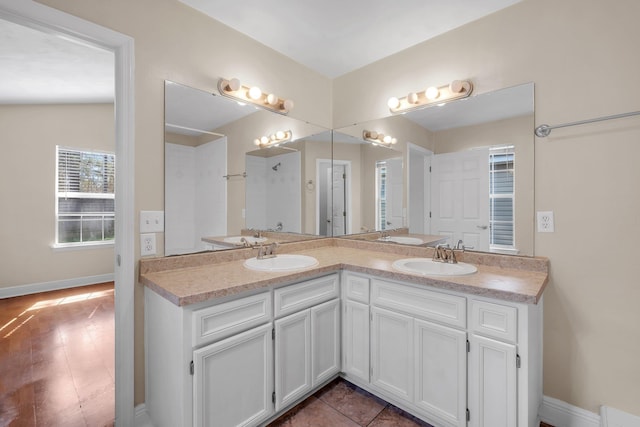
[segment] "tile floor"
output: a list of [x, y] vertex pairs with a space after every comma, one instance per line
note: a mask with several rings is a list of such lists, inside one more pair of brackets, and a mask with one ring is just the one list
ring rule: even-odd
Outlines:
[[114, 347], [114, 315], [113, 282], [97, 285], [50, 292], [0, 300], [0, 426], [63, 426], [67, 427], [84, 426], [112, 426], [114, 418]]
[[331, 383], [269, 425], [269, 427], [356, 427], [360, 426], [377, 427], [430, 427], [430, 425], [397, 408], [361, 389], [341, 379]]

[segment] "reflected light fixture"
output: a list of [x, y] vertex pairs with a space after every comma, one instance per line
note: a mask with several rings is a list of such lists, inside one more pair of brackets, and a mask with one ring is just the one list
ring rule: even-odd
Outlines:
[[363, 130], [363, 139], [368, 142], [372, 143], [373, 145], [377, 145], [389, 147], [397, 143], [397, 139], [389, 135], [385, 135], [381, 133], [375, 131]]
[[429, 87], [423, 91], [419, 92], [411, 92], [406, 96], [402, 98], [392, 97], [388, 99], [388, 107], [392, 113], [400, 113], [426, 106], [435, 105], [442, 105], [450, 101], [468, 97], [473, 92], [473, 86], [470, 81], [460, 80], [453, 80], [450, 84], [438, 87]]
[[245, 104], [249, 103], [269, 110], [277, 113], [287, 115], [294, 105], [293, 101], [286, 99], [282, 99], [274, 94], [268, 93], [264, 93], [258, 86], [245, 86], [236, 78], [228, 79], [221, 78], [218, 83], [218, 87], [220, 94], [233, 99], [241, 103]]
[[255, 145], [261, 148], [277, 147], [281, 144], [288, 142], [292, 139], [292, 130], [287, 130], [285, 131], [278, 131], [274, 133], [269, 136], [263, 136], [255, 139], [254, 142]]

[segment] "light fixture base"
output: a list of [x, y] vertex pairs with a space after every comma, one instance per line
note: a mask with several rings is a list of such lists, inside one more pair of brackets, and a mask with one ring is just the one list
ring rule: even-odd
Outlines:
[[255, 86], [247, 86], [240, 83], [238, 79], [227, 79], [221, 78], [218, 82], [218, 89], [220, 94], [224, 96], [235, 100], [242, 103], [254, 105], [258, 107], [284, 115], [287, 115], [292, 107], [293, 102], [289, 100], [279, 98], [273, 94], [263, 92]]

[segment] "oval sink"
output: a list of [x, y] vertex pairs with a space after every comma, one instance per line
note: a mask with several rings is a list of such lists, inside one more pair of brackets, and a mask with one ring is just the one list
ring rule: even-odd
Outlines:
[[264, 259], [250, 258], [244, 261], [244, 266], [251, 270], [277, 272], [290, 271], [312, 267], [318, 264], [318, 262], [316, 258], [310, 256], [293, 254], [280, 254], [273, 258], [266, 258]]
[[452, 264], [448, 263], [436, 262], [429, 258], [408, 258], [395, 261], [391, 266], [395, 269], [404, 272], [429, 276], [451, 276], [468, 275], [477, 272], [477, 268], [473, 265], [465, 263], [458, 263]]
[[424, 243], [423, 239], [413, 237], [401, 236], [388, 236], [390, 237], [379, 238], [378, 241], [392, 242], [396, 243], [412, 245], [420, 245]]
[[245, 238], [249, 244], [254, 244], [266, 241], [268, 239], [264, 237], [258, 237], [258, 238], [251, 236], [232, 236], [230, 237], [226, 237], [223, 241], [227, 243], [235, 244], [236, 245], [240, 245], [244, 243], [240, 240], [243, 238]]

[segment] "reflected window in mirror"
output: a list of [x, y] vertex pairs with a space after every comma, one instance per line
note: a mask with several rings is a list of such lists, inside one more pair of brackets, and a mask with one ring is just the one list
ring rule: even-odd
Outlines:
[[495, 147], [490, 149], [490, 157], [489, 161], [490, 167], [490, 244], [492, 250], [515, 250], [514, 224], [514, 205], [515, 189], [514, 185], [515, 167], [515, 157], [514, 146]]

